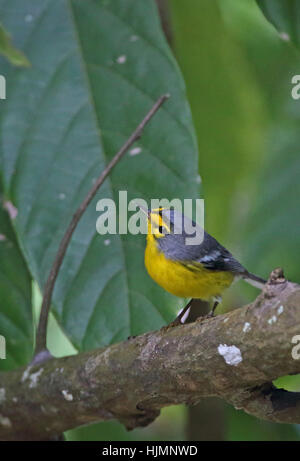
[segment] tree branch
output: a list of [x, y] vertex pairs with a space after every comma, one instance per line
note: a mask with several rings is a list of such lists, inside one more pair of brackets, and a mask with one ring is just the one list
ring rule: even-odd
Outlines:
[[67, 249], [74, 231], [80, 219], [98, 190], [113, 168], [121, 159], [134, 142], [138, 140], [141, 136], [144, 128], [165, 101], [170, 95], [162, 95], [153, 106], [129, 138], [109, 163], [105, 169], [100, 175], [87, 195], [79, 207], [74, 214], [68, 227], [62, 239], [48, 278], [44, 290], [44, 294], [42, 304], [40, 317], [37, 332], [34, 364], [50, 356], [46, 346], [47, 326], [53, 290], [58, 273], [61, 266]]
[[270, 382], [281, 376], [300, 372], [300, 360], [292, 359], [292, 338], [300, 333], [300, 286], [284, 280], [279, 272], [273, 272], [272, 276], [262, 292], [252, 304], [211, 319], [204, 318], [200, 321], [166, 330], [151, 332], [107, 348], [49, 361], [37, 366], [32, 365], [24, 369], [0, 374], [0, 440], [37, 440], [53, 437], [65, 430], [101, 420], [118, 419], [129, 429], [147, 425], [157, 417], [161, 408], [168, 405], [181, 403], [196, 404], [201, 398], [217, 396], [259, 418], [277, 422], [300, 423], [300, 393], [292, 393], [274, 388]]

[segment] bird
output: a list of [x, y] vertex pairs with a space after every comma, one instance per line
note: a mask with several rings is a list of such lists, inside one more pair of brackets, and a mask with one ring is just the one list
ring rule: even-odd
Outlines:
[[[191, 306], [194, 299], [200, 299], [206, 301], [213, 301], [213, 306], [208, 316], [213, 318], [216, 307], [222, 300], [222, 294], [235, 280], [242, 279], [261, 290], [267, 281], [262, 278], [251, 273], [241, 264], [237, 261], [230, 252], [200, 226], [177, 210], [163, 207], [148, 209], [139, 205], [140, 210], [147, 215], [147, 234], [144, 261], [148, 273], [155, 282], [167, 291], [178, 297], [185, 298], [191, 298], [187, 305], [182, 309], [174, 321], [168, 325], [172, 326], [179, 325], [184, 315]], [[202, 242], [198, 244], [187, 243], [187, 238], [192, 238], [198, 235], [203, 235]], [[192, 233], [187, 233], [186, 229], [193, 229]]]

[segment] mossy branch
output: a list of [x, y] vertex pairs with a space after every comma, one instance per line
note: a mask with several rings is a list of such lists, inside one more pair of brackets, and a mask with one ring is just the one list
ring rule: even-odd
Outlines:
[[161, 408], [173, 404], [194, 404], [204, 397], [217, 396], [259, 418], [275, 422], [300, 423], [300, 394], [276, 389], [271, 384], [274, 379], [284, 375], [300, 373], [300, 360], [293, 359], [291, 351], [294, 346], [291, 339], [300, 333], [300, 286], [285, 280], [279, 272], [273, 272], [264, 290], [253, 303], [226, 314], [169, 329], [148, 333], [107, 348], [49, 361], [42, 364], [15, 371], [0, 374], [0, 440], [37, 440], [53, 438], [64, 431], [85, 424], [102, 420], [117, 419], [130, 429], [147, 425], [157, 417]]

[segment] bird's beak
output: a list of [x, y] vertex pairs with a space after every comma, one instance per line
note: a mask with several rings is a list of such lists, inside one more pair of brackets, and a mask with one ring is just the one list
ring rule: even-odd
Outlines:
[[147, 215], [148, 219], [150, 218], [150, 210], [149, 210], [143, 206], [139, 205], [138, 206], [138, 207], [143, 213]]

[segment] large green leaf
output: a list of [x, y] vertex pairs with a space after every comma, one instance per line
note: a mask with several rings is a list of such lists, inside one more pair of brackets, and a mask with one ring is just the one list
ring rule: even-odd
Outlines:
[[5, 192], [19, 210], [16, 227], [25, 256], [34, 277], [43, 288], [62, 235], [72, 214], [108, 161], [131, 133], [160, 94], [168, 92], [172, 97], [153, 119], [133, 151], [123, 161], [122, 165], [118, 165], [86, 212], [73, 237], [56, 284], [54, 299], [55, 313], [60, 323], [77, 347], [87, 349], [123, 339], [127, 336], [160, 326], [172, 318], [178, 302], [152, 282], [146, 273], [143, 264], [144, 236], [121, 235], [99, 236], [95, 229], [98, 214], [94, 208], [100, 197], [112, 197], [117, 200], [119, 190], [128, 190], [129, 199], [136, 197], [153, 198], [196, 197], [198, 188], [196, 179], [197, 163], [196, 144], [184, 86], [175, 61], [163, 37], [154, 1], [116, 0], [29, 0], [23, 3], [16, 0], [0, 0], [0, 12], [3, 23], [13, 34], [17, 46], [25, 52], [33, 66], [29, 70], [13, 70], [3, 62], [9, 96], [1, 108], [2, 145], [1, 152]]
[[267, 19], [276, 27], [280, 34], [283, 39], [288, 41], [291, 40], [299, 47], [300, 45], [300, 4], [298, 0], [257, 0], [258, 5], [259, 5]]
[[[31, 297], [31, 279], [25, 262], [18, 246], [13, 228], [11, 224], [9, 216], [2, 203], [0, 189], [0, 335], [5, 338], [6, 348], [6, 359], [0, 359], [0, 370], [6, 370], [23, 365], [29, 361], [32, 355], [33, 345], [33, 327]], [[9, 208], [9, 205], [4, 205]]]

